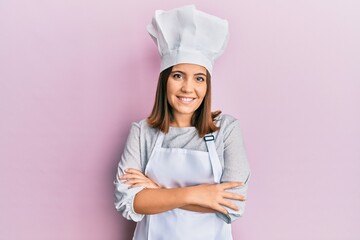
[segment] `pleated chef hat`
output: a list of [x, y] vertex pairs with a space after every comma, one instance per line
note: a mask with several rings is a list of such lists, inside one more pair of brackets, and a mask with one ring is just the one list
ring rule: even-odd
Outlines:
[[189, 63], [203, 66], [211, 73], [213, 68], [214, 60], [218, 58], [224, 51], [228, 40], [228, 21], [197, 10], [193, 4], [168, 11], [156, 10], [152, 21], [147, 27], [148, 32], [155, 42], [161, 57], [161, 64], [160, 71], [177, 64], [184, 63]]

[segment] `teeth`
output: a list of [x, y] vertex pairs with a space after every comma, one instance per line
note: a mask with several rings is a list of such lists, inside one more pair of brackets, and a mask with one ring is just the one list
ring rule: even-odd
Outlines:
[[193, 98], [189, 98], [179, 97], [180, 100], [186, 102], [190, 102], [194, 99]]

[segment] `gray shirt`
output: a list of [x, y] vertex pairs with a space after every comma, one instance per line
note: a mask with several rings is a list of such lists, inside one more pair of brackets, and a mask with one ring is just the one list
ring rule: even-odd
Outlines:
[[[128, 189], [128, 185], [120, 182], [118, 176], [124, 174], [124, 170], [128, 168], [134, 168], [144, 172], [151, 153], [153, 149], [159, 130], [152, 128], [147, 124], [146, 120], [143, 120], [138, 123], [133, 123], [120, 161], [118, 167], [116, 178], [114, 182], [115, 186], [115, 207], [126, 218], [137, 222], [141, 220], [144, 215], [136, 213], [133, 208], [134, 197], [143, 187]], [[222, 114], [216, 118], [216, 124], [221, 128], [214, 133], [216, 150], [223, 168], [223, 174], [220, 182], [236, 181], [245, 183], [245, 185], [240, 187], [228, 190], [228, 191], [247, 196], [247, 182], [250, 175], [250, 171], [246, 155], [245, 148], [238, 120], [231, 116]], [[202, 151], [207, 151], [206, 145], [204, 139], [199, 137], [196, 127], [186, 127], [182, 128], [170, 127], [169, 131], [165, 136], [162, 148], [179, 148]], [[233, 221], [242, 216], [245, 206], [245, 201], [230, 200], [241, 209], [237, 211], [225, 207], [229, 214], [225, 215], [221, 213], [217, 213], [218, 216], [228, 223]]]

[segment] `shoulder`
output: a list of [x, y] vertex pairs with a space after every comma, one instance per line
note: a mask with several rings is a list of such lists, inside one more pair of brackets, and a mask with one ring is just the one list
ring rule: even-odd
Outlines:
[[239, 123], [239, 120], [236, 118], [228, 114], [220, 114], [219, 116], [215, 118], [216, 124], [221, 128], [226, 128], [235, 124], [235, 125]]
[[221, 114], [215, 119], [217, 126], [219, 126], [220, 127], [219, 132], [220, 135], [224, 136], [225, 139], [232, 135], [240, 134], [240, 124], [238, 119], [231, 115], [227, 114]]
[[132, 122], [131, 127], [130, 133], [131, 132], [135, 132], [139, 135], [146, 135], [151, 134], [149, 135], [156, 134], [158, 130], [149, 126], [146, 119], [143, 119], [137, 122]]
[[131, 128], [139, 129], [144, 128], [150, 128], [150, 126], [148, 124], [146, 119], [143, 119], [139, 121], [135, 121], [131, 123]]

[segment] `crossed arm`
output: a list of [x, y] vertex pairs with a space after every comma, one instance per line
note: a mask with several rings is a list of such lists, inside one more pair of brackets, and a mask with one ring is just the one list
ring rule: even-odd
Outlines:
[[231, 203], [230, 199], [235, 200], [245, 201], [245, 196], [233, 193], [227, 192], [225, 190], [241, 186], [244, 184], [240, 182], [229, 182], [218, 184], [203, 184], [195, 186], [174, 188], [164, 188], [146, 176], [141, 171], [131, 168], [126, 170], [124, 175], [118, 177], [119, 179], [129, 186], [129, 188], [137, 187], [141, 186], [146, 188], [136, 194], [134, 202], [134, 211], [140, 214], [155, 214], [178, 208], [191, 211], [200, 212], [218, 212], [226, 214], [228, 213], [224, 206], [232, 209], [238, 211], [237, 206]]

